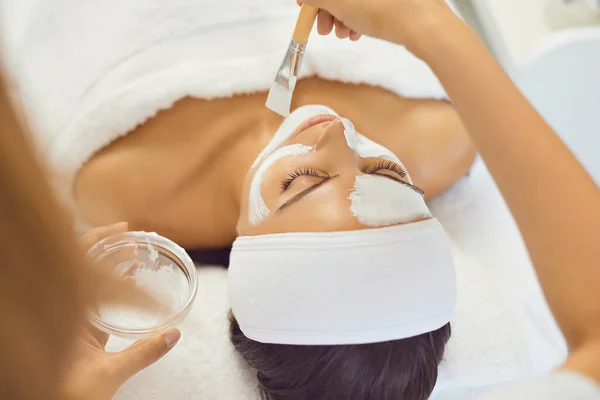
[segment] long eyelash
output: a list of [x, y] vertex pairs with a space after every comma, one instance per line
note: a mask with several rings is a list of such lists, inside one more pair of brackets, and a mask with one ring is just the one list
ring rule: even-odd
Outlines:
[[307, 168], [301, 167], [288, 174], [288, 178], [287, 178], [281, 182], [281, 187], [282, 191], [287, 190], [294, 180], [302, 176], [311, 176], [319, 178], [326, 178], [327, 176], [313, 168]]
[[371, 167], [366, 170], [365, 173], [371, 174], [380, 170], [388, 170], [396, 173], [404, 179], [407, 175], [407, 171], [401, 166], [391, 161], [379, 161], [378, 163]]

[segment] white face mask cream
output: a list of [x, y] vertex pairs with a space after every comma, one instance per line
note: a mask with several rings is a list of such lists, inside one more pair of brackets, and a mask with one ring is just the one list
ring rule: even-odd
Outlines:
[[[354, 151], [358, 156], [364, 159], [371, 158], [379, 158], [393, 162], [404, 168], [404, 166], [400, 160], [395, 154], [385, 147], [369, 139], [363, 135], [357, 132], [352, 122], [345, 118], [340, 119], [344, 126], [344, 133], [348, 147]], [[409, 183], [413, 183], [408, 176]]]
[[[355, 187], [350, 197], [352, 204], [351, 211], [361, 223], [371, 226], [381, 226], [405, 223], [432, 217], [421, 194], [409, 186], [383, 177], [367, 176], [357, 176]], [[302, 155], [312, 151], [312, 147], [297, 144], [274, 150], [279, 146], [294, 132], [301, 123], [312, 116], [323, 114], [335, 114], [333, 110], [320, 106], [306, 106], [295, 111], [283, 123], [272, 140], [255, 161], [253, 168], [258, 168], [250, 185], [249, 202], [249, 221], [251, 225], [258, 226], [269, 216], [270, 212], [261, 194], [262, 183], [267, 172], [274, 163], [284, 157]], [[393, 162], [404, 168], [403, 164], [395, 154], [385, 147], [371, 140], [357, 132], [352, 122], [342, 117], [346, 142], [359, 158], [377, 158]], [[412, 180], [407, 176], [408, 182], [412, 184]]]
[[269, 168], [277, 161], [285, 157], [302, 155], [310, 152], [314, 148], [303, 145], [297, 144], [280, 148], [271, 154], [260, 166], [257, 170], [250, 185], [249, 202], [249, 221], [253, 226], [257, 226], [263, 222], [269, 215], [270, 211], [263, 198], [261, 192], [261, 188], [264, 177]]
[[[369, 175], [361, 175], [356, 177], [354, 190], [350, 196], [352, 214], [363, 224], [374, 227], [408, 223], [418, 220], [431, 218], [430, 212], [426, 204], [422, 193], [409, 186], [385, 177]], [[353, 124], [349, 120], [342, 118], [347, 145], [361, 158], [378, 158], [394, 162], [405, 168], [398, 157], [387, 148], [369, 139], [357, 132]], [[407, 176], [408, 182], [412, 184], [412, 180]]]
[[249, 198], [249, 221], [253, 226], [257, 226], [267, 218], [270, 212], [261, 194], [261, 187], [264, 176], [270, 166], [282, 157], [304, 154], [313, 149], [306, 146], [288, 146], [275, 151], [280, 146], [291, 136], [302, 123], [312, 117], [325, 114], [338, 115], [331, 109], [324, 106], [313, 105], [300, 107], [291, 113], [289, 117], [285, 120], [277, 131], [272, 139], [257, 158], [251, 168], [252, 170], [260, 166], [255, 175], [251, 184]]
[[409, 223], [419, 220], [431, 218], [431, 214], [421, 193], [409, 186], [385, 177], [369, 175], [361, 175], [356, 178], [354, 191], [350, 195], [352, 214], [363, 224], [374, 227]]

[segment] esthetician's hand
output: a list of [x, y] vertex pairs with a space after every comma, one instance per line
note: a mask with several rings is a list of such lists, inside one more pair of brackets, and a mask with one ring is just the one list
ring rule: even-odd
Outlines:
[[[86, 326], [82, 331], [73, 352], [67, 361], [69, 365], [66, 380], [63, 385], [63, 397], [68, 400], [108, 400], [112, 398], [121, 385], [137, 373], [155, 363], [174, 347], [180, 338], [180, 331], [172, 330], [163, 335], [157, 337], [141, 340], [121, 352], [111, 353], [105, 351], [105, 346], [110, 336], [91, 326]], [[100, 240], [112, 235], [125, 232], [129, 229], [126, 222], [114, 225], [95, 229], [83, 235], [80, 240], [83, 247], [87, 250]]]
[[[326, 36], [333, 32], [335, 27], [336, 36], [341, 39], [346, 39], [348, 38], [352, 41], [358, 41], [362, 36], [362, 34], [356, 31], [351, 29], [340, 20], [324, 9], [320, 9], [318, 16], [318, 21], [317, 25], [319, 34]], [[298, 5], [302, 7], [303, 1], [296, 0]]]
[[327, 11], [322, 11], [319, 16], [319, 34], [328, 34], [332, 32], [334, 21], [336, 26], [342, 25], [347, 30], [401, 44], [412, 50], [418, 45], [422, 35], [435, 34], [441, 34], [439, 28], [444, 26], [450, 21], [459, 20], [444, 0], [306, 0], [302, 2]]

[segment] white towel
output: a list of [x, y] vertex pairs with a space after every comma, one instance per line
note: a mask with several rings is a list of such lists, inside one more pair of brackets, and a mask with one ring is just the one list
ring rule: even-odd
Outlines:
[[[456, 315], [453, 320], [453, 334], [432, 400], [460, 400], [510, 382], [543, 376], [561, 363], [566, 358], [566, 346], [544, 300], [521, 239], [501, 197], [489, 174], [482, 163], [478, 162], [471, 175], [442, 197], [432, 202], [431, 207], [434, 214], [445, 226], [452, 238], [458, 279], [458, 299]], [[228, 341], [226, 270], [217, 268], [201, 268], [199, 296], [196, 304], [189, 317], [182, 325], [183, 339], [174, 351], [156, 365], [138, 375], [123, 387], [116, 400], [156, 399], [183, 400], [193, 399], [244, 400], [257, 400], [255, 378]], [[121, 348], [125, 342], [115, 338], [110, 344], [112, 349]]]
[[[183, 97], [215, 98], [241, 93], [268, 90], [287, 49], [299, 10], [294, 0], [222, 0], [87, 0], [0, 0], [0, 18], [11, 68], [21, 86], [24, 102], [40, 135], [40, 141], [52, 164], [63, 166], [66, 172], [74, 173], [95, 152]], [[378, 85], [409, 98], [446, 98], [445, 92], [429, 68], [402, 47], [368, 38], [358, 43], [343, 42], [334, 37], [320, 37], [315, 33], [311, 39], [301, 76], [314, 75], [347, 82]]]

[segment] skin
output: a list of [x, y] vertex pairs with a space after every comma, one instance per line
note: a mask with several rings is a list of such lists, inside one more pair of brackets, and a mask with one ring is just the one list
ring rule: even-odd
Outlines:
[[[265, 108], [266, 92], [217, 100], [184, 99], [95, 155], [78, 174], [74, 188], [77, 206], [84, 221], [96, 226], [127, 220], [132, 229], [156, 231], [189, 248], [215, 248], [228, 246], [235, 240], [247, 173], [257, 156], [269, 142], [283, 119]], [[439, 195], [467, 173], [475, 158], [475, 150], [453, 106], [448, 102], [429, 100], [409, 100], [401, 98], [383, 89], [364, 85], [352, 85], [315, 78], [310, 78], [299, 82], [294, 95], [292, 109], [309, 104], [324, 104], [353, 121], [358, 131], [388, 148], [402, 160], [417, 186], [424, 190], [428, 198]], [[347, 202], [339, 193], [335, 196], [316, 196], [305, 200], [308, 208], [317, 204], [333, 211], [347, 208]], [[298, 226], [306, 220], [301, 210], [287, 214], [288, 226]], [[326, 230], [328, 225], [311, 219], [312, 226], [304, 226], [306, 230]]]

